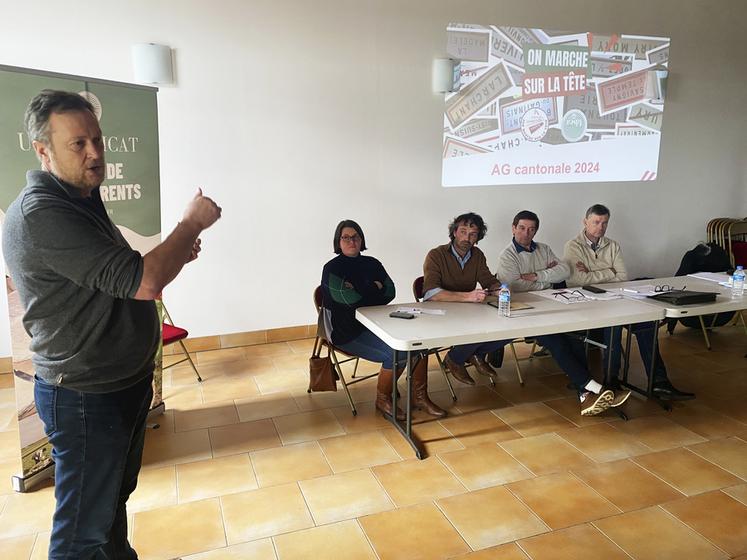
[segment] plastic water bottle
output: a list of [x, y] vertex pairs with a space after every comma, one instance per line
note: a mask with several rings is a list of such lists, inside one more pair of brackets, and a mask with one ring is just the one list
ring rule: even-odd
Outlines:
[[501, 316], [510, 317], [510, 306], [511, 294], [507, 284], [502, 284], [498, 295], [498, 299], [499, 305], [498, 309]]
[[742, 265], [738, 265], [736, 269], [733, 274], [732, 281], [732, 298], [742, 297], [744, 292], [745, 273]]

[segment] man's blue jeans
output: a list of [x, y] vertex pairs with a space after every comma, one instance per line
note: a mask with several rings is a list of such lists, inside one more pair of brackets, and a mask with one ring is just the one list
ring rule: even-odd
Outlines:
[[580, 393], [584, 390], [585, 385], [592, 379], [588, 366], [584, 344], [572, 335], [568, 333], [562, 334], [555, 334], [536, 337], [537, 342], [549, 350], [552, 356]]
[[127, 541], [126, 500], [135, 489], [141, 464], [144, 441], [145, 423], [152, 398], [152, 374], [148, 376], [129, 388], [109, 393], [84, 393], [45, 383], [37, 378], [35, 385], [35, 400], [37, 410], [53, 448], [52, 455], [55, 462], [55, 491], [56, 503], [48, 559], [137, 559], [137, 555]]
[[[636, 337], [641, 358], [648, 376], [651, 370], [654, 330], [658, 324], [650, 323], [640, 323], [631, 325], [631, 331]], [[621, 365], [621, 358], [622, 346], [621, 341], [622, 327], [612, 327], [604, 329], [604, 342], [607, 347], [612, 349], [610, 371], [613, 379], [618, 377]], [[654, 382], [667, 380], [667, 372], [657, 345], [655, 356], [653, 375]], [[604, 353], [605, 367], [608, 359], [607, 349]]]
[[474, 355], [484, 358], [486, 354], [499, 350], [512, 341], [508, 340], [501, 340], [499, 341], [492, 341], [480, 343], [458, 345], [454, 345], [448, 353], [448, 357], [458, 364], [463, 364]]

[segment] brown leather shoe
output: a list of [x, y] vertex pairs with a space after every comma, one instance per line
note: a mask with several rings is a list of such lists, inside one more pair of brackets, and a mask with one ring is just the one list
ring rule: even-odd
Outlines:
[[[394, 375], [393, 371], [382, 367], [378, 375], [377, 392], [375, 403], [375, 407], [385, 415], [392, 416], [393, 409], [392, 402], [392, 392], [394, 380]], [[405, 413], [397, 406], [396, 419], [403, 422], [406, 418]]]
[[475, 385], [475, 381], [470, 376], [463, 364], [458, 364], [453, 360], [447, 354], [444, 359], [444, 363], [449, 371], [455, 379], [463, 383], [470, 385]]
[[485, 358], [475, 355], [469, 358], [468, 363], [474, 366], [477, 371], [482, 375], [490, 377], [497, 377], [497, 372], [483, 359]]
[[413, 381], [412, 385], [414, 394], [413, 405], [419, 409], [424, 411], [428, 414], [435, 417], [442, 418], [446, 416], [447, 412], [431, 401], [428, 395], [428, 378], [427, 367], [428, 357], [426, 356], [420, 359], [413, 372]]

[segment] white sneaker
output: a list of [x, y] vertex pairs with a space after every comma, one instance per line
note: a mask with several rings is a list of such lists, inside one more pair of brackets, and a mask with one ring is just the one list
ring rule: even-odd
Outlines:
[[581, 416], [591, 416], [596, 415], [608, 409], [615, 397], [614, 392], [608, 389], [604, 389], [601, 393], [597, 394], [589, 391], [582, 393], [581, 397]]

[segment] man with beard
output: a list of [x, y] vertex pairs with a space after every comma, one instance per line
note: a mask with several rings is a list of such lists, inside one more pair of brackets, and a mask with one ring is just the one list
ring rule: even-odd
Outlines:
[[[471, 212], [457, 216], [448, 227], [450, 242], [432, 249], [427, 255], [423, 266], [424, 272], [423, 300], [457, 302], [480, 303], [484, 301], [487, 293], [499, 291], [500, 283], [488, 268], [484, 254], [477, 246], [478, 242], [484, 238], [488, 228], [481, 216]], [[475, 385], [475, 381], [466, 370], [465, 363], [473, 365], [480, 374], [492, 377], [496, 376], [496, 371], [487, 363], [486, 355], [501, 348], [510, 341], [505, 340], [453, 346], [445, 357], [444, 361], [447, 368], [457, 380], [469, 385]]]

